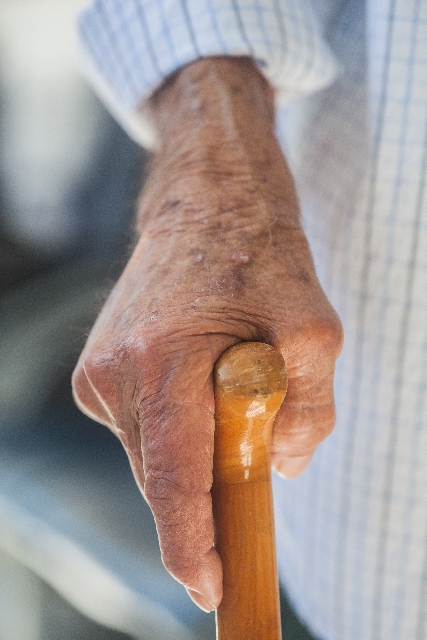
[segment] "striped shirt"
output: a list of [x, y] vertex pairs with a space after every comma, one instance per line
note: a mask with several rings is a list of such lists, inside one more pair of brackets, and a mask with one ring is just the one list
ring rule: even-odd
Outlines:
[[274, 480], [280, 575], [293, 604], [314, 635], [325, 640], [421, 640], [427, 637], [427, 74], [427, 0], [280, 0], [95, 0], [80, 16], [80, 32], [85, 69], [113, 112], [133, 136], [142, 143], [154, 144], [152, 132], [144, 117], [144, 102], [166, 75], [195, 57], [216, 54], [251, 55], [278, 91], [278, 133], [297, 182], [304, 222], [322, 285], [342, 318], [346, 341], [336, 374], [337, 427], [319, 448], [307, 472], [293, 481]]

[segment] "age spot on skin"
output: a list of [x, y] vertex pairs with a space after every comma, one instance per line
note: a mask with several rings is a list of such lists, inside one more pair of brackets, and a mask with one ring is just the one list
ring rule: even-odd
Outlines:
[[242, 269], [234, 268], [224, 273], [218, 278], [212, 281], [210, 287], [211, 291], [222, 293], [226, 292], [232, 296], [241, 294], [246, 285], [246, 280]]
[[306, 269], [298, 267], [292, 275], [296, 280], [307, 285], [311, 283], [312, 279], [312, 278]]
[[243, 93], [243, 91], [242, 87], [236, 84], [232, 84], [230, 88], [231, 88], [231, 92], [234, 94], [239, 94]]

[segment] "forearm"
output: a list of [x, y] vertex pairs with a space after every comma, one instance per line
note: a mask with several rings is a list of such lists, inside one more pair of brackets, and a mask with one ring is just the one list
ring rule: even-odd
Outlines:
[[[287, 202], [286, 210], [287, 222], [290, 226], [299, 225], [299, 216], [293, 181], [276, 138], [274, 128], [274, 91], [250, 58], [218, 57], [200, 60], [186, 66], [169, 79], [151, 98], [151, 110], [153, 121], [158, 131], [160, 144], [154, 163], [152, 175], [144, 192], [144, 207], [140, 209], [139, 218], [142, 226], [158, 207], [159, 201], [172, 184], [177, 197], [162, 204], [162, 217], [171, 215], [176, 222], [176, 202], [193, 196], [196, 200], [212, 189], [221, 190], [233, 205], [233, 193], [238, 190], [241, 199], [243, 188], [252, 203], [255, 192], [282, 199]], [[207, 212], [205, 206], [200, 213], [204, 218], [211, 212], [216, 218], [221, 211]], [[193, 206], [190, 216], [198, 216]], [[161, 186], [156, 182], [161, 176]]]

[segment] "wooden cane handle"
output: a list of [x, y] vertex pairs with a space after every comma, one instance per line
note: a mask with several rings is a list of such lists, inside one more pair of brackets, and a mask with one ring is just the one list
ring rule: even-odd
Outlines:
[[281, 632], [278, 581], [275, 547], [270, 456], [272, 429], [275, 416], [286, 394], [287, 378], [284, 361], [280, 353], [269, 345], [261, 343], [238, 343], [222, 354], [215, 367], [215, 402], [216, 420], [214, 454], [214, 478], [212, 491], [215, 528], [215, 545], [223, 562], [224, 580], [224, 595], [217, 612], [217, 640], [281, 640]]

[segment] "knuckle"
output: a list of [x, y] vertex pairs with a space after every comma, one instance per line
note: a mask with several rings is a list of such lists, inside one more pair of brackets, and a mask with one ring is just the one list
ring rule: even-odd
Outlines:
[[[103, 394], [109, 395], [114, 394], [121, 396], [124, 402], [128, 403], [130, 408], [136, 408], [139, 396], [137, 388], [141, 387], [145, 389], [150, 381], [157, 379], [161, 355], [159, 349], [139, 335], [130, 334], [123, 340], [119, 336], [112, 340], [97, 341], [90, 345], [83, 354], [82, 367], [91, 383]], [[148, 394], [153, 392], [149, 389]]]
[[338, 315], [334, 312], [330, 316], [325, 332], [324, 340], [335, 357], [337, 357], [341, 351], [343, 343], [344, 337], [343, 327]]
[[73, 373], [72, 382], [72, 388], [74, 400], [81, 411], [93, 419], [101, 423], [111, 427], [114, 423], [114, 419], [106, 407], [102, 404], [86, 374], [84, 368], [79, 365]]
[[339, 321], [331, 323], [322, 319], [314, 322], [307, 322], [294, 337], [293, 341], [283, 349], [290, 382], [288, 392], [288, 399], [294, 391], [305, 395], [309, 394], [314, 400], [319, 401], [320, 397], [329, 399], [333, 396], [332, 385], [336, 360], [340, 352], [342, 344], [342, 333]]
[[188, 493], [188, 488], [180, 477], [179, 471], [175, 469], [168, 470], [164, 469], [150, 469], [146, 470], [145, 491], [146, 498], [149, 504], [161, 503], [165, 509], [168, 503], [175, 504], [178, 500], [178, 496]]
[[89, 380], [94, 382], [100, 379], [108, 379], [114, 372], [117, 365], [117, 352], [105, 343], [101, 345], [95, 343], [87, 348], [83, 354], [82, 361], [82, 366]]
[[170, 528], [167, 532], [164, 527], [160, 534], [160, 544], [162, 561], [167, 571], [184, 584], [191, 584], [197, 579], [198, 571], [202, 558], [212, 548], [213, 542], [213, 527], [206, 527], [206, 531], [202, 531], [199, 523], [199, 532], [189, 532], [183, 531], [181, 527], [174, 528]]
[[305, 337], [311, 351], [314, 351], [323, 357], [331, 358], [335, 361], [341, 350], [343, 339], [343, 331], [341, 323], [336, 313], [334, 312], [324, 317], [315, 319], [313, 324], [309, 324], [305, 330]]
[[[200, 496], [206, 495], [210, 490], [212, 482], [212, 478], [211, 473], [204, 473], [204, 468], [197, 468], [196, 464], [191, 464], [192, 461], [185, 461], [173, 463], [161, 457], [161, 452], [158, 457], [157, 464], [155, 468], [146, 464], [146, 472], [145, 491], [148, 504], [161, 503], [165, 509], [169, 502], [177, 508], [182, 508], [183, 504], [185, 500], [196, 500]], [[172, 446], [167, 448], [174, 450], [176, 455], [176, 447]]]
[[84, 386], [90, 393], [92, 409], [102, 419], [101, 421], [118, 427], [126, 422], [135, 392], [135, 379], [130, 369], [128, 360], [127, 371], [123, 366], [127, 362], [126, 354], [113, 344], [102, 341], [97, 341], [87, 346], [81, 357], [80, 363], [75, 375], [75, 386], [77, 398], [81, 397], [81, 381], [85, 379]]
[[172, 552], [166, 551], [162, 549], [162, 562], [167, 571], [177, 579], [184, 584], [192, 583], [197, 573], [197, 565], [192, 558], [185, 554], [181, 554], [174, 549]]
[[85, 372], [82, 366], [78, 364], [75, 369], [72, 375], [72, 386], [74, 397], [79, 400], [83, 403], [85, 398], [87, 397], [90, 392], [90, 386]]

